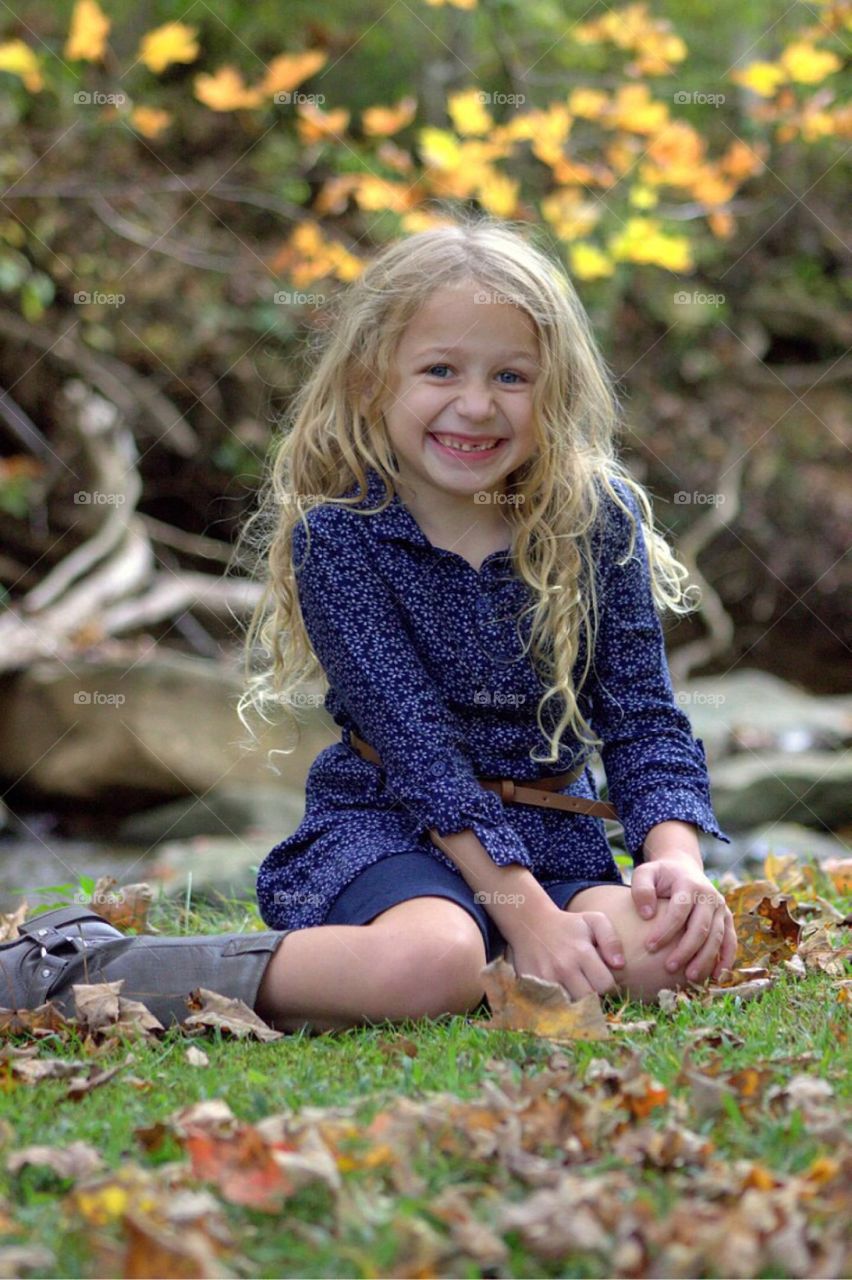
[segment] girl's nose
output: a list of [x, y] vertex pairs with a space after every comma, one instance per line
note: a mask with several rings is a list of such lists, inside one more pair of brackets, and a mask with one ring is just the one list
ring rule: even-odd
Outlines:
[[492, 417], [495, 411], [493, 395], [489, 386], [469, 384], [463, 390], [458, 397], [456, 402], [458, 411], [460, 415], [472, 421], [485, 421]]

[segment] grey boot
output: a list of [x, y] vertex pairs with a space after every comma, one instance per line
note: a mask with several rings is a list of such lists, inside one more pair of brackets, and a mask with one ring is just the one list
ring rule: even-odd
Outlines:
[[19, 925], [20, 938], [0, 944], [0, 1008], [30, 1009], [51, 1000], [66, 1017], [75, 1017], [74, 984], [124, 981], [120, 996], [142, 1002], [166, 1028], [189, 1017], [186, 996], [199, 986], [242, 1001], [253, 1009], [263, 974], [278, 945], [290, 930], [212, 935], [170, 936], [125, 936], [88, 908], [70, 907], [48, 911]]

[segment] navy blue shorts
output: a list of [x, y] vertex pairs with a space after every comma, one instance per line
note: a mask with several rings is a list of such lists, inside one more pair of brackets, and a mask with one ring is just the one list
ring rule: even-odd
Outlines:
[[[323, 924], [365, 925], [381, 912], [403, 901], [420, 896], [431, 895], [447, 898], [459, 904], [474, 917], [482, 933], [488, 963], [505, 949], [506, 941], [483, 904], [475, 899], [474, 892], [459, 872], [453, 871], [427, 854], [419, 853], [403, 853], [384, 858], [365, 869], [337, 896]], [[554, 880], [540, 881], [541, 885], [561, 910], [579, 890], [601, 884], [625, 883], [619, 880]]]

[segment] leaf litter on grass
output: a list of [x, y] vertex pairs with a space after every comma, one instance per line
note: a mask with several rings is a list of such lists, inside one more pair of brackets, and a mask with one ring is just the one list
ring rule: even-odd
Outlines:
[[[469, 1023], [486, 1030], [530, 1034], [555, 1045], [544, 1069], [516, 1077], [511, 1063], [493, 1058], [479, 1097], [463, 1100], [450, 1093], [391, 1098], [364, 1124], [356, 1115], [365, 1102], [273, 1113], [253, 1124], [238, 1120], [222, 1098], [196, 1103], [134, 1133], [144, 1155], [174, 1140], [184, 1157], [152, 1168], [128, 1159], [106, 1171], [95, 1148], [31, 1146], [6, 1155], [6, 1170], [12, 1176], [40, 1163], [74, 1185], [59, 1198], [64, 1232], [82, 1231], [101, 1274], [190, 1276], [231, 1276], [251, 1269], [224, 1211], [227, 1205], [268, 1216], [369, 1265], [369, 1239], [391, 1227], [397, 1244], [392, 1272], [372, 1267], [372, 1274], [451, 1275], [466, 1267], [498, 1268], [510, 1265], [512, 1238], [542, 1264], [589, 1256], [607, 1274], [630, 1276], [733, 1274], [747, 1276], [774, 1269], [791, 1276], [849, 1274], [852, 1257], [847, 1231], [852, 1166], [848, 1111], [839, 1105], [830, 1082], [802, 1070], [816, 1055], [807, 1052], [730, 1069], [723, 1054], [743, 1040], [724, 1025], [689, 1030], [676, 1083], [667, 1088], [643, 1067], [643, 1054], [615, 1031], [641, 1037], [687, 1004], [711, 1008], [720, 998], [759, 999], [778, 979], [823, 974], [840, 1014], [850, 1003], [848, 920], [821, 895], [818, 875], [795, 861], [772, 858], [761, 881], [721, 885], [735, 918], [740, 945], [733, 967], [718, 982], [665, 993], [656, 1018], [630, 1022], [592, 996], [573, 1002], [561, 986], [516, 974], [502, 958], [483, 970], [492, 1018]], [[165, 1030], [143, 1007], [120, 996], [121, 982], [76, 987], [76, 1019], [64, 1019], [50, 1003], [32, 1011], [0, 1011], [0, 1089], [36, 1088], [40, 1079], [68, 1076], [80, 1096], [103, 1083], [148, 1083], [121, 1073], [135, 1058], [107, 1068], [43, 1055], [52, 1043], [70, 1043], [87, 1058], [115, 1050], [119, 1039], [156, 1040]], [[774, 1170], [753, 1159], [723, 1159], [705, 1129], [732, 1106], [748, 1126], [794, 1118], [826, 1149], [795, 1174]], [[246, 1007], [200, 988], [189, 997], [185, 1033], [281, 1038]], [[329, 1203], [322, 1226], [305, 1223], [289, 1206], [309, 1187], [321, 1188]], [[608, 1039], [615, 1059], [592, 1058], [582, 1075], [564, 1050], [573, 1041]], [[0, 1247], [0, 1275], [52, 1264], [19, 1244]], [[435, 1193], [424, 1155], [465, 1173]], [[416, 1042], [391, 1032], [381, 1043], [399, 1059], [417, 1056]], [[661, 1176], [667, 1188], [662, 1209], [649, 1188]], [[785, 1084], [775, 1082], [781, 1064], [800, 1068]], [[400, 1211], [400, 1196], [419, 1201], [418, 1215]], [[5, 1227], [15, 1232], [14, 1205], [7, 1204]], [[4, 917], [11, 937], [25, 916]], [[839, 866], [834, 885], [848, 884], [848, 867]], [[717, 1050], [696, 1065], [696, 1050]]]

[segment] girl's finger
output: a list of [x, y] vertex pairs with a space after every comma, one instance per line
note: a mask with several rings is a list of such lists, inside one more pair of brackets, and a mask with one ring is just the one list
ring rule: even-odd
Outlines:
[[653, 918], [657, 909], [657, 895], [652, 864], [645, 863], [635, 868], [630, 885], [633, 901], [636, 909], [640, 916], [645, 919]]
[[723, 910], [725, 925], [725, 931], [720, 956], [720, 966], [727, 968], [733, 968], [735, 962], [738, 944], [732, 913], [726, 906]]
[[693, 911], [693, 893], [682, 890], [673, 892], [661, 921], [657, 920], [651, 933], [645, 944], [649, 951], [657, 951], [675, 938], [681, 930]]
[[617, 983], [614, 975], [597, 952], [593, 951], [583, 959], [583, 973], [592, 990], [601, 995], [617, 990]]
[[667, 971], [673, 972], [687, 964], [704, 945], [711, 932], [716, 908], [700, 894], [699, 901], [694, 905], [685, 931], [666, 960]]
[[721, 911], [717, 911], [714, 916], [710, 932], [704, 945], [693, 957], [686, 969], [686, 975], [691, 981], [702, 982], [711, 974], [714, 968], [724, 936], [725, 924]]

